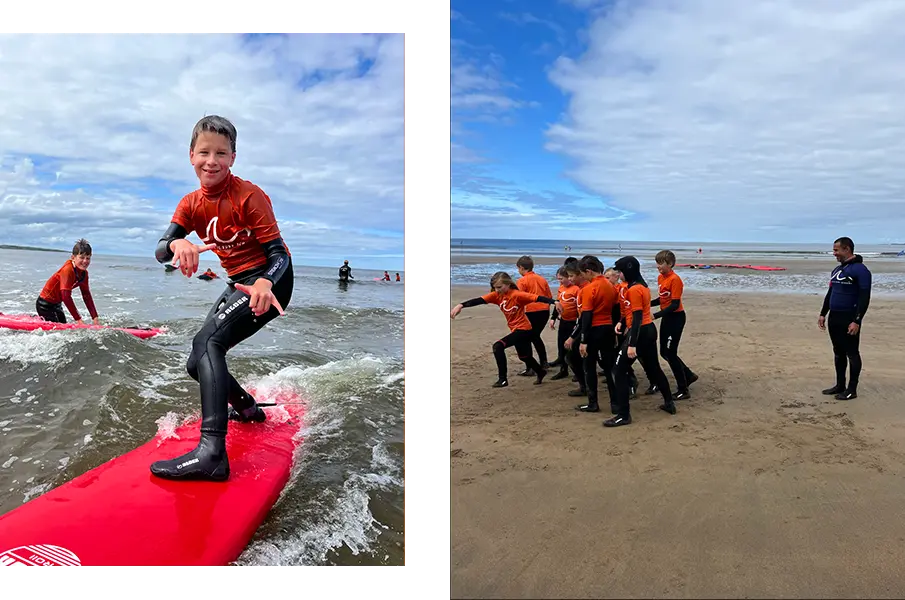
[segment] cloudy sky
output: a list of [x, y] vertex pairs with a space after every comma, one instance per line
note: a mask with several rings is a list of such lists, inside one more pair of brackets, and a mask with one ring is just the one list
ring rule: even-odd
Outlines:
[[824, 242], [845, 234], [863, 242], [905, 241], [905, 38], [905, 2], [886, 0], [800, 2], [753, 0], [743, 3], [709, 0], [611, 2], [598, 0], [451, 0], [452, 237], [698, 241]]
[[402, 35], [94, 35], [89, 36], [0, 34], [0, 243], [70, 249], [77, 238], [87, 237], [96, 252], [151, 256], [181, 197], [199, 186], [187, 156], [192, 127], [204, 114], [219, 114], [232, 120], [238, 129], [237, 158], [232, 172], [259, 185], [271, 197], [279, 224], [296, 263], [335, 266], [347, 257], [357, 267], [401, 270], [403, 264], [404, 104]]

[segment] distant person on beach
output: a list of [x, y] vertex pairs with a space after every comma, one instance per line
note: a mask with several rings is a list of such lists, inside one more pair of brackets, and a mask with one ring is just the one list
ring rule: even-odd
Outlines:
[[350, 279], [355, 279], [352, 275], [352, 270], [349, 266], [349, 261], [344, 259], [344, 263], [339, 269], [339, 277], [340, 281], [347, 281]]
[[648, 378], [661, 392], [665, 402], [659, 408], [671, 414], [676, 414], [676, 409], [666, 376], [660, 367], [657, 350], [657, 331], [651, 315], [651, 294], [640, 273], [640, 262], [633, 256], [625, 256], [616, 261], [614, 267], [623, 274], [627, 285], [625, 296], [630, 305], [627, 318], [617, 325], [616, 332], [625, 331], [627, 339], [619, 350], [614, 368], [614, 377], [617, 391], [615, 413], [613, 417], [604, 421], [603, 425], [607, 427], [616, 427], [631, 424], [632, 420], [630, 412], [630, 387], [629, 368], [636, 359], [640, 362]]
[[383, 277], [383, 281], [391, 281], [390, 275], [389, 275], [388, 271], [385, 271]]
[[[677, 259], [672, 251], [662, 250], [655, 257], [658, 273], [658, 297], [652, 299], [651, 305], [661, 307], [659, 311], [653, 314], [653, 319], [662, 318], [659, 335], [660, 356], [668, 363], [676, 381], [678, 389], [674, 396], [674, 400], [682, 400], [690, 398], [689, 385], [697, 381], [698, 376], [689, 369], [678, 355], [678, 348], [686, 321], [686, 315], [682, 301], [684, 286], [680, 276], [673, 270]], [[649, 395], [657, 392], [656, 386], [652, 385], [645, 393]]]
[[[848, 237], [841, 237], [834, 241], [833, 254], [840, 264], [832, 271], [827, 292], [818, 319], [818, 325], [821, 330], [828, 329], [833, 349], [836, 374], [836, 385], [821, 392], [825, 395], [835, 395], [836, 400], [851, 400], [857, 398], [857, 390], [862, 364], [859, 348], [862, 321], [868, 308], [871, 292], [871, 272], [863, 262], [863, 257], [854, 253], [854, 242]], [[846, 369], [849, 364], [850, 368], [848, 385], [846, 387]]]
[[[237, 130], [230, 120], [212, 114], [199, 120], [192, 130], [189, 151], [190, 162], [199, 181], [199, 188], [185, 195], [176, 206], [170, 223], [157, 245], [154, 257], [161, 263], [178, 263], [183, 276], [192, 277], [198, 268], [199, 254], [209, 250], [216, 254], [229, 279], [223, 291], [214, 302], [192, 342], [185, 370], [199, 385], [201, 411], [200, 438], [197, 447], [182, 456], [155, 462], [149, 467], [154, 476], [167, 479], [225, 481], [230, 474], [226, 443], [228, 419], [243, 422], [264, 422], [267, 416], [251, 394], [241, 386], [228, 370], [226, 353], [252, 336], [283, 313], [291, 298], [294, 282], [290, 253], [282, 237], [270, 198], [260, 187], [233, 174], [231, 170], [236, 158]], [[185, 238], [193, 231], [205, 245], [196, 245]]]
[[401, 278], [399, 273], [397, 272], [395, 275], [395, 281], [397, 282], [401, 282]]
[[[528, 305], [525, 310], [528, 319], [532, 326], [533, 337], [532, 343], [538, 354], [538, 362], [544, 370], [548, 368], [546, 348], [541, 335], [550, 317], [550, 308], [539, 301]], [[520, 291], [552, 298], [552, 292], [546, 279], [534, 272], [534, 260], [529, 256], [521, 256], [516, 263], [518, 271], [521, 276], [517, 282], [517, 286]], [[525, 377], [533, 374], [530, 368], [518, 374]]]
[[582, 311], [577, 330], [572, 336], [572, 345], [578, 340], [579, 346], [579, 353], [583, 361], [587, 394], [587, 404], [577, 405], [576, 410], [584, 412], [599, 412], [597, 363], [599, 358], [603, 368], [608, 388], [611, 409], [615, 412], [616, 402], [616, 387], [613, 378], [613, 367], [615, 359], [615, 334], [614, 325], [621, 318], [617, 292], [609, 280], [603, 276], [604, 266], [596, 256], [589, 255], [582, 258], [579, 264], [580, 275], [589, 284], [581, 289], [578, 301]]
[[35, 304], [37, 314], [46, 321], [62, 323], [67, 323], [62, 307], [64, 303], [76, 324], [82, 324], [82, 318], [75, 305], [72, 295], [73, 288], [79, 288], [84, 302], [94, 324], [99, 325], [98, 314], [89, 287], [88, 268], [91, 262], [92, 252], [90, 244], [84, 239], [79, 239], [73, 246], [71, 257], [47, 280]]
[[541, 384], [547, 372], [533, 357], [531, 351], [531, 342], [533, 338], [533, 328], [525, 313], [525, 307], [538, 302], [550, 305], [554, 303], [554, 298], [520, 291], [508, 273], [500, 271], [494, 274], [490, 279], [491, 293], [457, 304], [451, 311], [450, 315], [453, 320], [465, 308], [486, 304], [497, 304], [504, 315], [510, 330], [510, 334], [493, 343], [492, 349], [498, 368], [498, 380], [491, 386], [495, 388], [508, 387], [508, 372], [505, 352], [505, 348], [514, 346], [520, 360], [525, 363], [528, 369], [537, 375], [535, 385]]
[[564, 344], [574, 331], [577, 321], [577, 298], [580, 288], [574, 283], [572, 277], [577, 272], [569, 267], [563, 266], [557, 272], [556, 277], [559, 283], [556, 302], [551, 316], [550, 329], [556, 329], [556, 322], [558, 318], [560, 322], [557, 338], [557, 359], [550, 364], [551, 367], [559, 367], [559, 372], [551, 377], [552, 381], [568, 377], [569, 371], [567, 353]]

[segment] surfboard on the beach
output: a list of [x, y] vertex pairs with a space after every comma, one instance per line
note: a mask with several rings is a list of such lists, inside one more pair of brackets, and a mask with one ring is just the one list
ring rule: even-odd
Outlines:
[[0, 517], [0, 566], [27, 565], [55, 566], [70, 565], [225, 565], [237, 559], [266, 517], [288, 481], [303, 416], [303, 407], [297, 404], [301, 399], [290, 391], [268, 397], [279, 405], [264, 409], [268, 418], [264, 423], [229, 422], [227, 440], [231, 476], [224, 482], [166, 480], [152, 476], [148, 467], [157, 460], [174, 458], [195, 448], [200, 436], [198, 419], [175, 429], [172, 438], [159, 433], [149, 442], [82, 475], [38, 497]]
[[47, 321], [36, 315], [9, 315], [0, 313], [0, 328], [6, 328], [27, 331], [41, 330], [50, 331], [81, 329], [110, 329], [124, 332], [143, 339], [149, 338], [165, 332], [165, 329], [159, 328], [117, 327], [103, 325], [64, 323], [59, 323]]

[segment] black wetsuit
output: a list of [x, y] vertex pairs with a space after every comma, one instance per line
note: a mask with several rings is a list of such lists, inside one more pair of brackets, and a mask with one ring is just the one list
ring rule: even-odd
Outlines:
[[351, 278], [353, 278], [351, 274], [352, 269], [348, 265], [344, 265], [339, 268], [339, 279], [342, 281], [347, 281]]
[[[826, 326], [832, 343], [836, 376], [836, 390], [841, 391], [856, 392], [862, 367], [862, 362], [859, 349], [860, 343], [860, 327], [870, 301], [872, 275], [860, 255], [856, 255], [835, 268], [831, 275], [830, 284], [820, 314], [828, 317]], [[848, 326], [853, 323], [859, 324], [859, 332], [853, 336], [848, 333]], [[846, 368], [850, 365], [849, 383], [846, 388]]]
[[[245, 391], [228, 371], [226, 360], [227, 351], [255, 333], [280, 314], [273, 305], [265, 314], [256, 317], [249, 306], [250, 296], [235, 289], [234, 284], [239, 283], [251, 286], [261, 277], [272, 282], [272, 292], [285, 310], [293, 292], [294, 278], [291, 260], [280, 237], [261, 245], [269, 261], [265, 265], [231, 276], [224, 291], [214, 303], [201, 328], [193, 339], [191, 352], [186, 367], [188, 374], [200, 384], [202, 415], [200, 448], [205, 444], [205, 435], [223, 440], [227, 434], [228, 406], [232, 405], [239, 415], [250, 418], [258, 409], [253, 397]], [[184, 238], [187, 234], [186, 229], [172, 222], [165, 235], [159, 242], [155, 258], [160, 262], [172, 261], [173, 254], [169, 247], [171, 240]], [[185, 457], [161, 463], [173, 463]]]
[[61, 323], [67, 323], [62, 303], [53, 304], [40, 297], [36, 301], [35, 307], [38, 316], [42, 317], [45, 321]]
[[[685, 311], [678, 311], [680, 300], [673, 299], [668, 305], [652, 315], [654, 319], [661, 319], [659, 336], [660, 356], [668, 363], [676, 381], [679, 392], [687, 392], [690, 379], [694, 378], [692, 372], [678, 355], [678, 348], [687, 319]], [[660, 297], [651, 300], [651, 306], [660, 306]]]

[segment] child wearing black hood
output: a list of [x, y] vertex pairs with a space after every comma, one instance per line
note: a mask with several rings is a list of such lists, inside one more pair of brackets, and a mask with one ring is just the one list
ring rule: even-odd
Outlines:
[[651, 315], [651, 300], [650, 291], [640, 273], [640, 263], [634, 256], [625, 256], [616, 261], [614, 268], [622, 273], [627, 285], [625, 296], [630, 305], [630, 310], [616, 328], [617, 334], [627, 327], [626, 340], [618, 352], [613, 372], [616, 389], [616, 403], [614, 416], [604, 421], [603, 425], [607, 427], [616, 427], [632, 423], [629, 404], [630, 388], [630, 369], [637, 357], [650, 382], [660, 390], [665, 401], [659, 408], [671, 414], [676, 414], [676, 409], [667, 379], [659, 364], [657, 345], [657, 331]]

